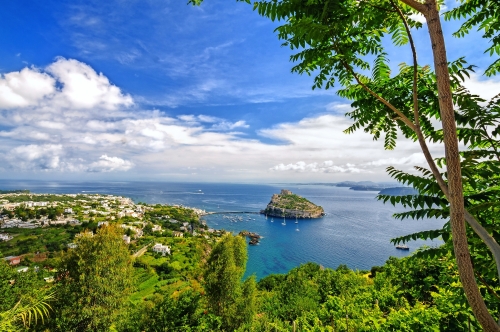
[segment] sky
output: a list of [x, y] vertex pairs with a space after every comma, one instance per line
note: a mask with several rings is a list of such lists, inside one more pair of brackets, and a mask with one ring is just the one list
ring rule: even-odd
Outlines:
[[[274, 30], [280, 23], [259, 16], [250, 5], [233, 1], [207, 0], [198, 8], [176, 0], [43, 1], [17, 0], [4, 2], [0, 14], [0, 173], [0, 179], [154, 181], [237, 182], [247, 183], [371, 181], [389, 181], [384, 169], [391, 165], [405, 171], [425, 163], [417, 144], [401, 139], [394, 151], [383, 150], [383, 141], [374, 141], [370, 135], [361, 131], [348, 135], [342, 132], [353, 122], [344, 116], [350, 109], [350, 102], [337, 96], [335, 90], [312, 90], [313, 78], [291, 73], [290, 50], [282, 46]], [[449, 60], [464, 56], [468, 62], [477, 66], [476, 72], [466, 84], [470, 90], [486, 98], [500, 92], [500, 78], [485, 78], [481, 73], [493, 59], [483, 53], [488, 44], [477, 32], [460, 40], [451, 36], [460, 22], [445, 22], [444, 28]], [[428, 35], [425, 28], [415, 32], [420, 64], [431, 64]], [[393, 69], [402, 61], [410, 61], [409, 47], [396, 48], [388, 45]], [[430, 145], [435, 157], [443, 155], [442, 146]], [[447, 1], [447, 8], [453, 7], [456, 1]]]

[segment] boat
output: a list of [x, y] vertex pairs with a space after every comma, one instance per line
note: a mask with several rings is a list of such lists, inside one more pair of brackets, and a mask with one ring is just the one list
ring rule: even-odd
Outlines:
[[271, 222], [274, 222], [273, 218], [271, 218]]
[[406, 245], [398, 245], [394, 248], [401, 250], [409, 250], [409, 247]]

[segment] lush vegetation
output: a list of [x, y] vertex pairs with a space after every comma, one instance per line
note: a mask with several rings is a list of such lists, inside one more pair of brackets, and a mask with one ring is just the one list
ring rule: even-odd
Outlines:
[[282, 208], [292, 210], [307, 210], [315, 208], [317, 208], [317, 206], [315, 205], [307, 199], [303, 197], [299, 196], [295, 194], [288, 194], [286, 195], [281, 195], [278, 203], [275, 207]]
[[[10, 202], [10, 203], [25, 202], [29, 201], [36, 202], [74, 202], [80, 200], [88, 200], [88, 197], [84, 195], [53, 195], [49, 194], [45, 195], [30, 195], [29, 192], [21, 191], [15, 191], [6, 193], [18, 193], [15, 195], [6, 195], [1, 198]], [[6, 192], [0, 192], [0, 194], [4, 194]], [[25, 194], [19, 194], [23, 192]]]
[[33, 253], [53, 253], [65, 249], [66, 245], [71, 242], [75, 235], [79, 233], [85, 229], [89, 229], [91, 225], [87, 224], [85, 225], [73, 226], [69, 225], [59, 226], [52, 226], [49, 228], [39, 228], [31, 229], [13, 228], [3, 231], [8, 233], [13, 236], [13, 239], [8, 241], [0, 241], [0, 252], [7, 256], [12, 255], [19, 255]]
[[[421, 193], [415, 197], [409, 195], [399, 201], [415, 210], [403, 215], [413, 217], [436, 216], [447, 218], [450, 222], [442, 229], [411, 235], [426, 238], [441, 235], [454, 240], [448, 242], [454, 254], [464, 291], [476, 318], [486, 331], [500, 331], [497, 318], [490, 313], [497, 305], [491, 306], [481, 288], [483, 283], [498, 285], [500, 277], [500, 246], [498, 242], [497, 224], [499, 193], [497, 184], [500, 165], [498, 111], [500, 104], [499, 95], [486, 101], [468, 91], [465, 83], [475, 68], [459, 55], [448, 61], [441, 20], [441, 6], [445, 2], [438, 0], [353, 0], [331, 1], [264, 0], [253, 2], [253, 8], [262, 16], [283, 22], [275, 30], [282, 43], [296, 52], [290, 58], [296, 64], [291, 71], [301, 74], [314, 75], [313, 89], [331, 88], [340, 83], [342, 87], [337, 94], [352, 101], [352, 111], [346, 114], [355, 122], [345, 132], [349, 133], [362, 129], [377, 139], [384, 137], [384, 148], [395, 149], [398, 135], [418, 142], [429, 168], [416, 168], [422, 174], [418, 177], [389, 167], [389, 174], [404, 183], [414, 185]], [[453, 35], [461, 38], [476, 28], [488, 41], [487, 53], [492, 57], [500, 55], [500, 2], [483, 0], [461, 0], [449, 11], [442, 16], [449, 20], [462, 20], [462, 25]], [[433, 60], [433, 66], [419, 64], [417, 56], [419, 50], [413, 40], [414, 30], [425, 27], [430, 37], [430, 42], [424, 50]], [[413, 57], [410, 64], [402, 63], [395, 74], [390, 68], [390, 51], [394, 47], [407, 46]], [[428, 146], [428, 141], [441, 144], [445, 153], [445, 158], [434, 159]], [[494, 58], [484, 73], [489, 76], [496, 75], [500, 68], [500, 60]], [[425, 25], [415, 18], [419, 16], [425, 20]], [[467, 148], [461, 152], [459, 142]], [[199, 4], [199, 0], [190, 3]]]
[[[46, 310], [40, 309], [47, 322], [35, 321], [29, 328], [56, 331], [63, 330], [176, 331], [291, 331], [468, 331], [477, 330], [498, 331], [500, 260], [498, 221], [500, 194], [498, 187], [500, 164], [499, 124], [500, 96], [487, 101], [471, 94], [463, 84], [474, 68], [461, 57], [448, 62], [441, 26], [439, 1], [391, 0], [300, 1], [292, 0], [254, 2], [254, 7], [260, 15], [285, 21], [276, 31], [283, 44], [299, 51], [291, 59], [298, 62], [292, 71], [315, 75], [314, 88], [331, 88], [338, 82], [343, 86], [338, 95], [352, 100], [353, 111], [348, 114], [355, 122], [346, 132], [363, 129], [378, 139], [383, 136], [386, 149], [395, 149], [398, 134], [419, 142], [429, 167], [418, 169], [420, 175], [410, 174], [389, 167], [389, 173], [395, 178], [418, 189], [420, 194], [397, 197], [380, 196], [384, 200], [402, 204], [412, 210], [397, 215], [401, 218], [441, 217], [450, 221], [442, 229], [426, 231], [395, 239], [395, 243], [418, 238], [442, 237], [445, 243], [441, 248], [424, 250], [411, 258], [389, 260], [386, 264], [368, 271], [352, 271], [341, 265], [337, 270], [323, 269], [312, 263], [294, 269], [285, 275], [271, 275], [255, 284], [254, 279], [241, 280], [247, 255], [241, 241], [229, 235], [224, 236], [215, 244], [213, 239], [193, 238], [168, 242], [186, 249], [168, 259], [148, 255], [132, 263], [119, 231], [105, 228], [95, 237], [81, 237], [82, 253], [75, 249], [64, 252], [54, 260], [60, 269], [56, 283], [51, 287], [41, 283], [42, 273], [18, 274], [2, 262], [0, 269], [3, 295], [0, 315], [9, 323], [2, 328], [11, 330], [28, 328], [17, 311], [26, 302], [25, 313], [35, 308], [46, 288], [56, 292], [49, 318]], [[463, 24], [455, 35], [460, 38], [477, 27], [489, 41], [489, 55], [500, 55], [500, 3], [496, 1], [464, 1], [445, 15], [445, 19], [463, 19]], [[418, 65], [412, 30], [424, 26], [413, 18], [415, 14], [424, 15], [431, 38], [434, 68]], [[413, 55], [412, 64], [402, 64], [396, 74], [390, 73], [389, 58], [382, 40], [390, 40], [397, 46], [409, 45]], [[434, 160], [427, 146], [428, 141], [441, 143], [447, 151], [446, 158]], [[198, 221], [185, 210], [172, 218], [189, 223]], [[500, 61], [494, 60], [486, 70], [487, 75], [498, 74]], [[159, 222], [163, 207], [157, 207], [158, 212], [147, 214], [148, 221]], [[116, 261], [100, 254], [98, 249], [117, 257]], [[113, 281], [108, 285], [108, 271], [112, 271]], [[459, 152], [459, 141], [466, 149]]]
[[[171, 245], [173, 255], [165, 256], [149, 252], [133, 260], [121, 238], [121, 229], [109, 226], [99, 229], [95, 236], [86, 235], [77, 239], [78, 247], [63, 254], [58, 259], [57, 281], [50, 285], [41, 279], [49, 273], [44, 269], [19, 273], [4, 262], [0, 262], [0, 290], [4, 295], [0, 300], [0, 313], [5, 315], [20, 302], [35, 303], [44, 295], [54, 293], [53, 298], [46, 299], [48, 314], [25, 326], [20, 319], [6, 330], [13, 331], [26, 329], [50, 331], [112, 330], [119, 331], [292, 331], [295, 326], [295, 331], [458, 331], [481, 330], [464, 296], [454, 258], [444, 247], [430, 255], [425, 249], [410, 257], [401, 259], [391, 258], [383, 266], [373, 267], [371, 271], [354, 271], [343, 265], [334, 270], [309, 263], [293, 269], [286, 274], [269, 275], [256, 283], [253, 277], [243, 280], [246, 258], [246, 245], [243, 237], [227, 234], [219, 239], [159, 237], [155, 240]], [[487, 303], [494, 308], [498, 308], [498, 298], [491, 285], [482, 286]], [[491, 314], [499, 314], [498, 309], [494, 309]]]

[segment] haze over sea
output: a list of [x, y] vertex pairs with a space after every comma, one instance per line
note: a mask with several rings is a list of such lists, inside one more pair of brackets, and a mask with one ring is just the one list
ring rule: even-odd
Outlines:
[[231, 230], [236, 233], [242, 230], [256, 232], [263, 236], [258, 246], [249, 246], [249, 258], [246, 275], [256, 274], [259, 279], [271, 273], [284, 273], [294, 267], [310, 261], [332, 268], [344, 264], [353, 269], [369, 269], [373, 266], [382, 264], [391, 256], [403, 257], [408, 255], [422, 245], [436, 246], [442, 242], [436, 241], [415, 241], [409, 244], [410, 252], [397, 250], [390, 242], [391, 238], [429, 229], [438, 229], [444, 224], [444, 220], [396, 220], [391, 216], [396, 212], [405, 210], [376, 200], [377, 191], [354, 191], [347, 188], [324, 185], [271, 184], [265, 185], [201, 183], [119, 182], [70, 182], [16, 181], [0, 180], [0, 189], [28, 189], [34, 193], [94, 193], [118, 195], [132, 198], [136, 203], [140, 201], [150, 204], [181, 204], [185, 206], [201, 208], [209, 212], [258, 212], [266, 206], [273, 193], [278, 193], [285, 188], [322, 206], [326, 213], [325, 217], [319, 219], [299, 220], [297, 225], [294, 220], [287, 220], [284, 226], [282, 217], [272, 219], [259, 214], [232, 214], [242, 217], [243, 221], [233, 222], [222, 214], [207, 215], [203, 217], [211, 228]]

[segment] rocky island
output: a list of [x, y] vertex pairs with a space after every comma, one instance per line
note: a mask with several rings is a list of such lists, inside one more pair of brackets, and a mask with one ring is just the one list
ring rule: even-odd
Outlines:
[[305, 198], [297, 195], [288, 190], [282, 189], [280, 194], [274, 194], [266, 208], [266, 209], [260, 211], [261, 214], [265, 214], [269, 216], [275, 217], [298, 218], [302, 219], [307, 218], [318, 218], [324, 216], [324, 211], [322, 207], [316, 205]]

